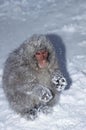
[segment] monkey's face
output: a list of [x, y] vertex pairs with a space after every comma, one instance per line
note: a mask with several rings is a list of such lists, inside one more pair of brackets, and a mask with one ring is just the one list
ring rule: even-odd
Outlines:
[[39, 50], [41, 51], [37, 51], [35, 55], [36, 61], [37, 59], [38, 67], [41, 68], [45, 68], [47, 66], [48, 62], [48, 51], [46, 50]]

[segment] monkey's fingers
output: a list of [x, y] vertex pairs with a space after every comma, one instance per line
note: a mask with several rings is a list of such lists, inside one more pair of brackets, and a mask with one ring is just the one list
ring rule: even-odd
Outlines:
[[52, 94], [49, 89], [46, 88], [42, 90], [42, 94], [40, 100], [45, 103], [49, 102], [53, 97]]
[[60, 91], [64, 90], [67, 84], [67, 82], [65, 78], [63, 77], [61, 77], [61, 78], [57, 80], [57, 84], [54, 86], [56, 86], [56, 90], [60, 92]]
[[45, 103], [50, 101], [52, 98], [53, 97], [51, 91], [47, 88], [41, 85], [37, 85], [39, 86], [35, 86], [33, 90], [33, 94], [37, 96], [39, 99], [41, 101]]

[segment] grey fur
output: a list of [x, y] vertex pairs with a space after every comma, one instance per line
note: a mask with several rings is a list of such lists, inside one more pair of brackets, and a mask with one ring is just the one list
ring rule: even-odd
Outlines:
[[[52, 81], [52, 76], [55, 71], [59, 69], [58, 61], [57, 60], [53, 45], [52, 44], [48, 38], [44, 35], [33, 35], [32, 37], [27, 40], [17, 49], [12, 52], [9, 56], [5, 63], [4, 71], [3, 76], [3, 85], [4, 91], [7, 97], [11, 107], [18, 113], [19, 113], [23, 116], [25, 116], [28, 118], [30, 114], [34, 114], [35, 116], [35, 110], [37, 110], [38, 109], [40, 105], [45, 105], [52, 106], [55, 102], [56, 97], [59, 96], [59, 92], [57, 91], [56, 86]], [[41, 49], [46, 49], [49, 51], [49, 55], [48, 59], [49, 61], [49, 65], [44, 69], [39, 69], [37, 65], [37, 62], [34, 56], [35, 52]]]

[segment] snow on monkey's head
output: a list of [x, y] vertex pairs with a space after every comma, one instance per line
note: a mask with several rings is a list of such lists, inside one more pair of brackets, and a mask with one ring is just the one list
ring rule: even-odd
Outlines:
[[30, 62], [31, 66], [36, 67], [34, 66], [41, 68], [45, 68], [47, 66], [49, 67], [53, 65], [57, 59], [56, 58], [55, 50], [54, 49], [53, 45], [49, 39], [48, 39], [46, 35], [40, 35], [34, 34], [33, 36], [28, 39], [24, 42], [26, 46], [25, 53], [25, 54], [27, 58]]

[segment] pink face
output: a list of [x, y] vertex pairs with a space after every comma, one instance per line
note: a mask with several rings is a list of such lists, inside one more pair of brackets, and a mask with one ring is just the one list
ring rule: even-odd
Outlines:
[[48, 62], [47, 58], [48, 60], [48, 51], [46, 50], [41, 50], [37, 52], [36, 52], [35, 56], [37, 61], [38, 61], [38, 64], [39, 68], [43, 68], [46, 67], [46, 66]]

